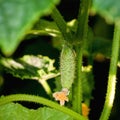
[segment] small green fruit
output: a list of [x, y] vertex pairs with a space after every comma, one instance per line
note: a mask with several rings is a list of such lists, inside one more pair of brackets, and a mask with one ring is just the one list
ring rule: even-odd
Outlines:
[[60, 60], [60, 66], [61, 78], [61, 82], [62, 88], [65, 88], [70, 89], [70, 87], [71, 87], [75, 77], [75, 52], [71, 46], [65, 45], [64, 45], [61, 53]]

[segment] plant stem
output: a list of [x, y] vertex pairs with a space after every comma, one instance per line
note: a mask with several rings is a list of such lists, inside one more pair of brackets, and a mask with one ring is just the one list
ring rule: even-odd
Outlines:
[[49, 85], [48, 84], [46, 80], [39, 80], [40, 84], [41, 84], [48, 95], [51, 95], [52, 93], [52, 92]]
[[81, 102], [82, 104], [82, 87], [80, 86], [82, 86], [81, 82], [82, 84], [81, 79], [81, 75], [80, 77], [82, 70], [82, 50], [78, 48], [77, 48], [76, 52], [77, 50], [76, 54], [77, 52], [77, 62], [76, 60], [77, 64], [77, 78], [75, 82], [74, 81], [73, 90], [73, 110], [79, 113], [82, 113]]
[[51, 15], [57, 25], [60, 30], [60, 32], [61, 32], [64, 39], [65, 40], [69, 42], [72, 40], [72, 36], [71, 33], [67, 27], [67, 25], [65, 21], [60, 13], [57, 9], [58, 8], [54, 8], [54, 9]]
[[60, 32], [59, 31], [55, 31], [49, 30], [50, 31], [45, 30], [47, 31], [43, 30], [31, 30], [27, 32], [26, 33], [26, 34], [30, 34], [41, 35], [48, 35], [53, 37], [60, 36]]
[[115, 95], [116, 81], [117, 65], [119, 52], [120, 42], [120, 21], [118, 21], [115, 23], [115, 27], [113, 40], [112, 49], [112, 53], [110, 65], [108, 80], [107, 92], [104, 106], [102, 113], [100, 117], [100, 120], [108, 120], [108, 119], [110, 115], [111, 110], [113, 105]]
[[87, 120], [87, 119], [75, 112], [65, 107], [61, 106], [58, 104], [44, 98], [37, 96], [33, 95], [21, 94], [16, 94], [14, 95], [10, 95], [1, 97], [0, 100], [0, 105], [1, 105], [14, 101], [24, 101], [33, 102], [49, 106], [50, 107], [55, 108], [55, 109], [63, 112], [69, 115], [75, 119], [78, 120]]
[[83, 40], [87, 37], [88, 27], [88, 23], [89, 9], [91, 4], [91, 0], [81, 0], [80, 4], [80, 8], [78, 14], [78, 25], [76, 33], [76, 37], [78, 41], [79, 40], [78, 42], [80, 42], [80, 39], [82, 41]]
[[81, 78], [82, 70], [82, 63], [83, 51], [84, 45], [87, 40], [85, 39], [87, 39], [88, 29], [88, 23], [89, 9], [91, 2], [91, 0], [82, 0], [80, 4], [80, 6], [78, 16], [78, 24], [76, 34], [76, 39], [75, 39], [78, 43], [82, 43], [83, 44], [79, 44], [76, 46], [77, 62], [76, 60], [77, 64], [76, 62], [77, 66], [76, 65], [77, 69], [77, 75], [75, 83], [74, 81], [73, 92], [73, 110], [74, 110], [79, 113], [82, 113], [82, 105], [81, 107], [82, 99], [82, 82]]

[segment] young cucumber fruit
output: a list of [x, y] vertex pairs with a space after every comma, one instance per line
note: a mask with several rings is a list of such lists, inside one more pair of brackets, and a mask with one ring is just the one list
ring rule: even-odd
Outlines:
[[60, 66], [61, 78], [61, 82], [62, 88], [65, 88], [70, 89], [70, 87], [71, 87], [75, 77], [75, 52], [71, 46], [65, 45], [64, 45], [61, 52], [60, 59]]

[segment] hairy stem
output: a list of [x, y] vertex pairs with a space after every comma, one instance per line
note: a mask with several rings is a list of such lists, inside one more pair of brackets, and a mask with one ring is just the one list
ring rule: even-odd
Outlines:
[[69, 42], [72, 40], [72, 36], [70, 31], [67, 27], [67, 25], [65, 21], [60, 13], [57, 9], [58, 8], [54, 8], [54, 9], [51, 16], [52, 16], [53, 19], [57, 25], [60, 30], [60, 32], [61, 32], [64, 39], [65, 40]]
[[80, 6], [78, 16], [78, 24], [76, 34], [76, 38], [75, 40], [79, 43], [80, 43], [82, 44], [78, 44], [76, 47], [77, 60], [76, 63], [77, 61], [76, 65], [77, 69], [76, 72], [77, 70], [76, 81], [74, 82], [73, 91], [73, 110], [74, 110], [79, 113], [83, 112], [82, 111], [82, 105], [81, 107], [82, 99], [82, 81], [81, 77], [82, 71], [82, 65], [83, 49], [84, 45], [87, 40], [85, 39], [87, 39], [88, 29], [88, 23], [89, 9], [91, 2], [91, 0], [82, 0], [80, 4]]
[[108, 80], [108, 84], [106, 97], [104, 107], [102, 113], [100, 117], [100, 120], [108, 120], [108, 119], [110, 115], [111, 110], [113, 105], [115, 95], [116, 81], [117, 65], [119, 52], [120, 42], [120, 21], [117, 21], [115, 24], [114, 37], [113, 39], [112, 52], [110, 66]]
[[77, 48], [76, 52], [77, 50], [76, 54], [77, 52], [77, 62], [76, 60], [77, 64], [77, 67], [76, 65], [77, 69], [77, 77], [75, 83], [74, 81], [73, 90], [73, 110], [79, 113], [82, 113], [82, 108], [81, 107], [82, 103], [81, 105], [82, 101], [82, 87], [80, 86], [82, 86], [81, 82], [82, 84], [81, 80], [82, 81], [80, 76], [82, 71], [82, 50], [79, 48]]
[[78, 120], [87, 120], [87, 119], [75, 112], [65, 107], [63, 107], [58, 104], [44, 98], [37, 96], [33, 95], [21, 94], [13, 94], [15, 95], [10, 95], [1, 97], [0, 100], [0, 105], [1, 105], [14, 101], [24, 101], [33, 102], [49, 106], [50, 107], [55, 108], [55, 109], [63, 112], [69, 115], [75, 119]]

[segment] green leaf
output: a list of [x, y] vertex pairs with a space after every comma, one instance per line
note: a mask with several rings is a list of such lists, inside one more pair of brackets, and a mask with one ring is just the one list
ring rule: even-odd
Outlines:
[[93, 12], [97, 12], [98, 13], [102, 16], [109, 22], [114, 22], [119, 19], [120, 19], [120, 11], [119, 13], [120, 9], [120, 0], [93, 0], [93, 4], [92, 9]]
[[17, 103], [10, 103], [0, 106], [0, 120], [72, 120], [74, 119], [69, 116], [61, 112], [54, 109], [49, 108], [45, 107], [43, 108], [39, 108], [36, 110], [26, 108], [21, 105]]
[[41, 81], [42, 80], [46, 80], [52, 78], [53, 78], [59, 75], [59, 74], [56, 70], [54, 66], [53, 67], [54, 60], [52, 60], [46, 56], [42, 56], [40, 55], [36, 56], [30, 55], [27, 55], [23, 56], [23, 57], [16, 60], [14, 60], [11, 58], [2, 58], [1, 57], [0, 62], [2, 65], [6, 70], [8, 72], [12, 74], [16, 77], [18, 77], [22, 79], [33, 79]]
[[50, 13], [55, 4], [58, 3], [59, 0], [4, 0], [0, 1], [0, 34], [0, 47], [3, 53], [7, 55], [11, 55], [16, 49], [20, 42], [27, 32], [39, 18], [41, 16]]

